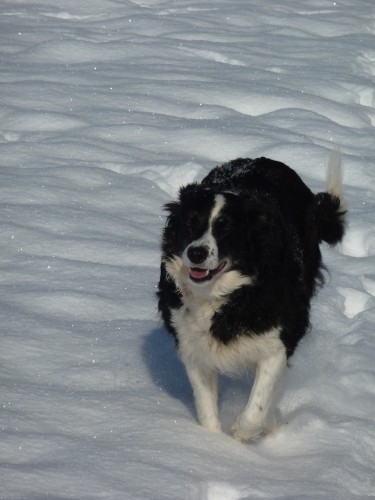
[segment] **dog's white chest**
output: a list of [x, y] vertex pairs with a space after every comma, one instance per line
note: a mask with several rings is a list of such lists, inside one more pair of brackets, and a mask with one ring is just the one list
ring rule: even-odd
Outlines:
[[223, 302], [221, 301], [206, 301], [199, 303], [195, 301], [182, 306], [180, 309], [172, 311], [172, 319], [177, 332], [181, 355], [199, 359], [205, 359], [207, 364], [212, 364], [211, 358], [216, 358], [219, 346], [219, 342], [212, 336], [211, 329], [212, 319], [215, 313], [219, 309]]
[[251, 369], [257, 365], [260, 360], [266, 358], [281, 349], [286, 351], [280, 339], [280, 332], [278, 328], [273, 329], [260, 335], [238, 332], [239, 336], [227, 345], [213, 336], [211, 332], [212, 319], [223, 303], [209, 301], [198, 304], [183, 305], [179, 310], [172, 310], [172, 320], [176, 329], [179, 343], [179, 350], [183, 361], [203, 366], [229, 374], [235, 374], [245, 370]]
[[191, 302], [183, 305], [180, 309], [172, 311], [173, 322], [178, 333], [179, 342], [183, 342], [188, 339], [199, 343], [203, 339], [212, 338], [211, 331], [210, 333], [211, 327], [212, 319], [216, 311], [218, 311], [223, 301], [206, 301], [202, 302], [192, 301]]

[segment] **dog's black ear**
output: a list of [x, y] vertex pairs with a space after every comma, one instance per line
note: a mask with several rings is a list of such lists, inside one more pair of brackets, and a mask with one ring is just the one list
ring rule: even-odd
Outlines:
[[163, 207], [165, 211], [169, 212], [169, 216], [176, 216], [179, 214], [181, 207], [181, 203], [190, 195], [197, 192], [198, 183], [192, 183], [187, 185], [180, 188], [177, 200], [166, 203]]
[[187, 185], [180, 188], [179, 193], [179, 200], [182, 202], [188, 198], [192, 196], [193, 196], [199, 192], [201, 192], [201, 190], [199, 190], [199, 184], [197, 183], [191, 183]]
[[162, 253], [164, 257], [171, 257], [175, 249], [177, 235], [179, 216], [181, 208], [180, 200], [175, 200], [165, 204], [163, 208], [168, 214], [162, 234], [161, 247]]
[[180, 202], [178, 201], [172, 201], [165, 204], [164, 203], [163, 209], [169, 213], [169, 216], [174, 215], [178, 213], [180, 208]]

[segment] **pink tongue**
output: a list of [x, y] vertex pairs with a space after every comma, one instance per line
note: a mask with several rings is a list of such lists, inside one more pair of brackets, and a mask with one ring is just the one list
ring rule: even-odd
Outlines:
[[194, 268], [190, 268], [190, 276], [195, 279], [202, 279], [207, 277], [209, 273], [209, 270]]

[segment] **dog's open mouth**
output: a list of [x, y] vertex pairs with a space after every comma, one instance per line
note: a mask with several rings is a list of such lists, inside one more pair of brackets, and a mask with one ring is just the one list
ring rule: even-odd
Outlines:
[[197, 283], [201, 283], [202, 282], [211, 280], [213, 277], [224, 269], [226, 265], [226, 261], [222, 261], [216, 268], [212, 270], [201, 268], [190, 268], [189, 271], [189, 275], [191, 280]]

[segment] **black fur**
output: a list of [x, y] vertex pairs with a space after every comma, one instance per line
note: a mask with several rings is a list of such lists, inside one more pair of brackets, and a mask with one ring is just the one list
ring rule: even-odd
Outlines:
[[323, 240], [333, 246], [342, 239], [344, 232], [344, 213], [340, 208], [340, 199], [329, 193], [313, 194], [296, 173], [285, 164], [265, 158], [256, 159], [238, 159], [215, 168], [199, 183], [188, 185], [180, 190], [178, 201], [167, 204], [168, 217], [162, 238], [162, 260], [158, 296], [159, 310], [167, 328], [177, 341], [177, 333], [171, 319], [171, 310], [182, 306], [182, 296], [173, 279], [166, 272], [165, 263], [176, 255], [181, 256], [187, 245], [201, 236], [207, 230], [208, 218], [216, 193], [225, 196], [225, 208], [213, 231], [221, 256], [231, 256], [232, 269], [237, 269], [242, 275], [255, 276], [254, 284], [243, 286], [232, 293], [224, 305], [212, 316], [211, 327], [212, 336], [227, 346], [240, 335], [260, 335], [274, 327], [281, 327], [281, 339], [285, 345], [287, 356], [291, 355], [308, 328], [311, 297], [322, 282], [322, 261], [319, 245]]

